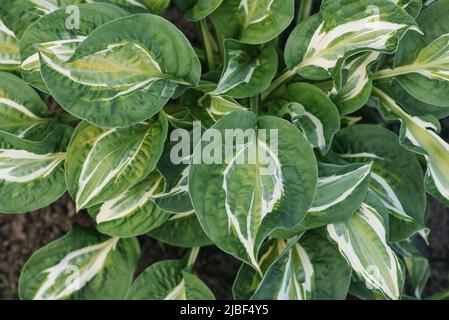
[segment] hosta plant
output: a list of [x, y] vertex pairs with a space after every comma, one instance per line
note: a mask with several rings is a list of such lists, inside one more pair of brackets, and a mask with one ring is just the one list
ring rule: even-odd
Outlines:
[[[201, 247], [213, 245], [242, 262], [231, 292], [236, 299], [419, 299], [430, 274], [429, 263], [415, 246], [425, 242], [430, 231], [426, 226], [426, 194], [449, 206], [449, 144], [439, 136], [440, 120], [449, 114], [449, 0], [426, 1], [416, 0], [194, 0], [184, 1], [172, 0], [47, 0], [2, 0], [0, 11], [0, 213], [23, 214], [49, 205], [68, 191], [79, 214], [89, 214], [95, 229], [74, 225], [68, 234], [36, 251], [24, 265], [18, 285], [21, 299], [214, 299], [214, 295], [194, 269]], [[142, 254], [137, 237], [151, 237], [163, 243], [187, 249], [180, 259], [156, 262], [138, 275], [135, 270]], [[172, 10], [182, 11], [186, 22], [174, 25], [163, 16]], [[186, 25], [196, 27], [197, 35], [187, 39], [183, 32]], [[56, 112], [47, 108], [51, 100], [63, 108]]]

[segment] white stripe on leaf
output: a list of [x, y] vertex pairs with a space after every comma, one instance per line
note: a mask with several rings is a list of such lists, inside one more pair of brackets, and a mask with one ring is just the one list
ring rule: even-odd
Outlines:
[[427, 160], [428, 168], [427, 174], [431, 176], [440, 194], [447, 199], [449, 199], [449, 144], [442, 139], [434, 130], [436, 129], [433, 123], [425, 121], [420, 118], [411, 115], [406, 112], [391, 98], [379, 89], [374, 88], [374, 92], [388, 108], [400, 118], [405, 128], [405, 138], [412, 144], [421, 150]]
[[6, 26], [0, 18], [0, 65], [20, 65], [19, 45], [19, 41], [13, 31]]
[[[238, 239], [244, 248], [249, 259], [252, 265], [260, 272], [260, 268], [256, 256], [256, 244], [255, 244], [257, 233], [265, 216], [272, 211], [277, 201], [280, 200], [283, 194], [283, 180], [281, 168], [278, 158], [266, 144], [259, 140], [257, 140], [243, 146], [229, 163], [223, 173], [223, 188], [226, 197], [225, 202], [225, 207], [228, 220], [229, 233], [235, 232]], [[240, 190], [233, 190], [229, 187], [234, 181], [239, 180], [243, 177], [251, 177], [252, 174], [256, 180], [251, 191], [251, 197], [244, 199], [236, 199], [235, 193]], [[239, 159], [241, 159], [247, 151], [250, 155], [253, 147], [253, 151], [257, 150], [257, 155], [256, 164], [239, 164]]]
[[379, 196], [382, 202], [389, 211], [393, 215], [398, 218], [410, 222], [414, 222], [413, 218], [408, 215], [405, 211], [398, 197], [393, 189], [387, 181], [381, 176], [373, 172], [371, 175], [372, 181], [371, 185], [373, 189]]
[[96, 220], [97, 224], [116, 220], [127, 216], [143, 206], [152, 198], [153, 194], [157, 192], [157, 190], [163, 182], [163, 178], [159, 177], [153, 184], [148, 186], [147, 191], [141, 194], [140, 193], [138, 198], [133, 197], [133, 194], [129, 190], [112, 199], [105, 202], [101, 205], [98, 215], [96, 216]]
[[[300, 244], [295, 244], [294, 247], [289, 250], [288, 257], [286, 261], [283, 277], [279, 291], [276, 298], [278, 300], [306, 300], [311, 299], [313, 289], [314, 277], [314, 271], [313, 266], [307, 253]], [[304, 279], [297, 277], [302, 274]]]
[[[58, 264], [43, 271], [47, 275], [45, 280], [41, 285], [34, 297], [35, 300], [56, 300], [63, 299], [80, 290], [102, 270], [105, 262], [110, 252], [116, 248], [119, 238], [114, 237], [104, 242], [79, 249], [72, 252], [63, 257]], [[77, 274], [73, 277], [72, 281], [69, 281], [73, 271], [76, 270]]]
[[449, 81], [449, 34], [445, 34], [436, 39], [420, 51], [413, 62], [409, 64], [397, 67], [393, 69], [388, 69], [382, 70], [376, 73], [376, 78], [380, 79], [414, 73], [419, 74], [427, 78], [436, 80]]
[[8, 182], [23, 183], [29, 182], [37, 179], [44, 178], [51, 174], [65, 158], [65, 153], [36, 154], [24, 150], [0, 149], [0, 179]]
[[328, 30], [330, 23], [322, 22], [315, 31], [310, 41], [302, 62], [295, 68], [298, 70], [308, 66], [314, 66], [329, 70], [335, 67], [340, 59], [346, 56], [347, 54], [356, 50], [367, 49], [378, 51], [384, 51], [388, 49], [388, 41], [394, 37], [396, 32], [401, 30], [410, 29], [417, 30], [416, 27], [406, 24], [387, 21], [383, 21], [381, 15], [374, 13], [372, 15], [340, 24], [335, 24]]
[[378, 291], [388, 298], [393, 299], [399, 299], [401, 293], [400, 282], [402, 275], [402, 271], [399, 264], [398, 259], [393, 251], [388, 245], [386, 241], [386, 233], [382, 218], [373, 207], [363, 203], [359, 210], [347, 221], [331, 224], [326, 227], [330, 238], [336, 242], [341, 252], [357, 275], [363, 279], [369, 289], [373, 289]]
[[[318, 182], [318, 192], [312, 206], [308, 211], [311, 212], [317, 212], [326, 210], [342, 202], [350, 196], [353, 192], [369, 175], [371, 171], [371, 164], [367, 164], [353, 171], [350, 171], [341, 175], [334, 175], [326, 177], [319, 177]], [[322, 202], [320, 194], [323, 194], [326, 202]], [[329, 200], [329, 195], [333, 196]]]

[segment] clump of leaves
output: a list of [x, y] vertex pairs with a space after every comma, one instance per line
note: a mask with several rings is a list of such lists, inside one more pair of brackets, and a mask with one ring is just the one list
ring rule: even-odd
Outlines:
[[[86, 210], [96, 223], [96, 230], [74, 226], [66, 236], [36, 251], [23, 268], [19, 284], [22, 299], [213, 299], [213, 294], [195, 274], [194, 264], [200, 247], [212, 244], [243, 262], [232, 289], [235, 299], [344, 299], [349, 296], [365, 299], [420, 298], [429, 275], [429, 263], [414, 246], [418, 237], [426, 238], [429, 231], [425, 226], [426, 193], [449, 205], [449, 145], [438, 135], [440, 119], [449, 114], [449, 0], [422, 2], [418, 0], [326, 0], [313, 4], [311, 0], [255, 0], [173, 1], [197, 27], [200, 43], [190, 43], [178, 28], [159, 15], [171, 4], [163, 0], [118, 1], [32, 0], [3, 0], [0, 10], [0, 124], [0, 211], [6, 214], [23, 213], [47, 206], [68, 190], [78, 210]], [[194, 131], [194, 120], [201, 121], [203, 128], [225, 133], [227, 129], [274, 129], [278, 131], [277, 152], [257, 138], [250, 143], [269, 152], [274, 169], [269, 176], [261, 174], [262, 160], [240, 166], [234, 159], [221, 163], [172, 162], [170, 156], [176, 143], [168, 139], [178, 127]], [[174, 246], [191, 248], [183, 259], [155, 263], [134, 280], [135, 269], [141, 254], [137, 236], [149, 236]], [[42, 99], [51, 96], [67, 113], [50, 113]], [[208, 146], [208, 139], [199, 139], [189, 156], [194, 158]], [[401, 124], [399, 135], [391, 129], [398, 120]], [[68, 19], [79, 19], [74, 27], [67, 24]]]

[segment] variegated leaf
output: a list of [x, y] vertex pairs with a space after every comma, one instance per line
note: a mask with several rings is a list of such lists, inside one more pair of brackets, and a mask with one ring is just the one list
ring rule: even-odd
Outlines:
[[[449, 1], [444, 0], [436, 2], [422, 11], [416, 20], [423, 34], [411, 33], [407, 33], [401, 42], [398, 51], [395, 55], [393, 69], [386, 69], [378, 71], [374, 76], [379, 79], [395, 77], [406, 91], [416, 99], [428, 104], [445, 108], [449, 107], [448, 90], [449, 68], [448, 58], [449, 25], [446, 18], [449, 13]], [[420, 115], [417, 112], [412, 115]]]
[[340, 66], [344, 59], [358, 52], [371, 50], [375, 51], [391, 53], [396, 50], [399, 39], [409, 30], [418, 30], [414, 19], [401, 8], [388, 0], [325, 0], [321, 6], [320, 13], [305, 20], [297, 26], [288, 39], [285, 51], [285, 61], [292, 74], [298, 73], [307, 78], [315, 80], [327, 79], [333, 71], [339, 72]]
[[394, 97], [395, 101], [403, 107], [406, 111], [412, 115], [419, 116], [426, 116], [430, 115], [439, 119], [449, 116], [449, 107], [431, 105], [421, 101], [417, 99], [404, 89], [400, 83], [395, 78], [388, 81], [376, 81], [376, 87], [380, 89], [385, 92], [388, 96]]
[[[224, 117], [213, 126], [225, 138], [225, 129], [235, 129], [232, 143], [219, 140], [212, 143], [207, 143], [211, 138], [204, 135], [202, 141], [195, 149], [189, 177], [189, 190], [195, 210], [206, 234], [223, 250], [252, 265], [256, 270], [260, 271], [257, 259], [260, 244], [267, 235], [276, 228], [291, 228], [300, 223], [311, 203], [316, 189], [317, 173], [315, 158], [311, 147], [296, 128], [285, 120], [269, 117], [257, 118], [253, 113], [245, 111], [236, 111]], [[211, 162], [208, 158], [214, 148], [214, 154], [223, 154], [225, 162]], [[194, 160], [206, 158], [207, 162], [200, 164]], [[282, 220], [277, 218], [283, 216]]]
[[19, 45], [19, 41], [15, 33], [7, 27], [4, 23], [0, 17], [0, 70], [8, 70], [6, 71], [14, 70], [18, 68], [20, 64]]
[[279, 259], [280, 257], [291, 244], [287, 245], [286, 241], [282, 240], [271, 239], [262, 245], [259, 255], [259, 265], [263, 275], [260, 274], [253, 268], [247, 264], [243, 263], [239, 269], [232, 287], [234, 299], [239, 300], [249, 300], [254, 294], [258, 288], [262, 280], [263, 276], [271, 265]]
[[312, 205], [309, 209], [305, 218], [298, 226], [291, 230], [277, 230], [272, 235], [273, 237], [286, 239], [298, 235], [307, 230], [313, 229], [324, 226], [331, 223], [342, 221], [350, 217], [359, 208], [367, 193], [370, 180], [371, 164], [334, 165], [330, 164], [318, 164], [319, 173], [317, 190]]
[[30, 25], [41, 17], [54, 11], [60, 8], [81, 3], [83, 0], [9, 0], [2, 0], [2, 5], [0, 8], [0, 18], [15, 34], [18, 39], [20, 39], [23, 33]]
[[188, 177], [190, 168], [188, 165], [182, 172], [180, 177], [176, 184], [170, 187], [162, 192], [156, 193], [151, 197], [158, 207], [167, 212], [174, 213], [180, 213], [187, 212], [193, 210], [189, 196], [188, 189]]
[[389, 0], [392, 2], [401, 7], [405, 10], [412, 16], [416, 18], [420, 12], [420, 11], [422, 7], [422, 0]]
[[179, 86], [195, 86], [198, 82], [200, 74], [200, 65], [197, 57], [190, 44], [183, 34], [165, 19], [151, 14], [136, 14], [131, 16], [118, 19], [97, 28], [78, 46], [69, 60], [61, 59], [49, 50], [40, 49], [41, 72], [45, 82], [51, 93], [64, 109], [75, 115], [97, 125], [105, 127], [121, 127], [134, 124], [149, 118], [161, 109]]
[[201, 125], [205, 128], [209, 128], [215, 124], [220, 119], [230, 113], [240, 110], [245, 110], [246, 108], [241, 105], [235, 100], [229, 97], [216, 95], [202, 94], [197, 91], [190, 90], [182, 97], [182, 104], [187, 107], [195, 120], [201, 121]]
[[27, 262], [22, 270], [19, 282], [19, 294], [22, 299], [46, 300], [79, 299], [123, 299], [132, 281], [134, 270], [140, 256], [140, 248], [136, 239], [121, 239], [114, 237], [110, 238], [99, 234], [94, 230], [82, 228], [75, 225], [67, 235], [49, 244], [35, 252]]
[[336, 242], [342, 255], [347, 259], [353, 270], [365, 283], [368, 289], [377, 291], [386, 298], [391, 299], [399, 299], [401, 296], [403, 280], [402, 270], [397, 257], [387, 243], [387, 233], [385, 229], [384, 220], [379, 212], [378, 203], [367, 200], [363, 203], [360, 208], [352, 217], [345, 221], [327, 225], [328, 234], [332, 240]]
[[330, 93], [330, 96], [337, 106], [341, 114], [348, 114], [358, 110], [367, 102], [370, 96], [372, 88], [372, 81], [369, 74], [368, 67], [380, 57], [380, 52], [370, 52], [368, 53], [363, 53], [352, 60], [344, 66], [342, 71], [346, 76], [346, 81], [339, 87], [336, 83]]
[[314, 269], [308, 254], [300, 244], [296, 243], [279, 258], [267, 271], [259, 287], [252, 297], [252, 299], [259, 300], [309, 300], [312, 298], [315, 284], [315, 274]]
[[0, 130], [11, 133], [21, 138], [32, 140], [41, 140], [49, 133], [54, 126], [54, 119], [48, 111], [44, 103], [36, 92], [18, 77], [10, 73], [0, 72]]
[[245, 98], [255, 96], [268, 88], [277, 71], [278, 63], [278, 59], [276, 49], [270, 46], [266, 46], [261, 50], [254, 46], [244, 44], [228, 38], [224, 43], [225, 51], [225, 63], [221, 77], [215, 89], [208, 94], [213, 95], [225, 95], [236, 98]]
[[77, 209], [87, 208], [118, 196], [125, 190], [131, 187], [145, 177], [154, 169], [162, 151], [167, 132], [167, 121], [164, 114], [160, 113], [159, 115], [139, 124], [125, 128], [105, 129], [94, 126], [82, 121], [76, 129], [67, 151], [66, 170], [66, 178], [69, 191], [75, 201]]
[[379, 71], [376, 75], [377, 79], [396, 77], [402, 86], [416, 98], [430, 104], [441, 106], [449, 107], [448, 101], [449, 97], [448, 90], [449, 92], [449, 33], [437, 38], [421, 50], [413, 61], [408, 64], [398, 66], [393, 69], [387, 69]]
[[161, 192], [164, 187], [164, 181], [161, 175], [157, 171], [153, 171], [144, 179], [117, 196], [95, 207], [89, 209], [89, 213], [95, 220], [97, 224], [97, 228], [100, 232], [123, 238], [135, 236], [144, 234], [162, 225], [170, 216], [157, 207], [152, 198], [156, 194]]
[[214, 295], [210, 290], [201, 280], [189, 273], [184, 271], [185, 266], [185, 262], [178, 260], [168, 260], [155, 263], [145, 270], [134, 282], [127, 295], [127, 299], [134, 300], [215, 300]]
[[65, 149], [73, 129], [66, 127], [59, 127], [50, 133], [44, 140], [37, 142], [23, 139], [9, 133], [0, 131], [0, 212], [7, 213], [23, 213], [44, 207], [58, 199], [67, 189], [64, 177], [64, 161], [66, 156]]
[[417, 299], [422, 299], [422, 294], [430, 277], [431, 271], [431, 267], [429, 262], [427, 258], [414, 246], [410, 240], [405, 240], [394, 245], [394, 249], [401, 255], [404, 261], [407, 272], [407, 276], [414, 290], [414, 294]]
[[[47, 88], [41, 77], [39, 55], [38, 50], [46, 50], [52, 53], [58, 60], [65, 61], [69, 59], [73, 54], [77, 46], [94, 30], [101, 25], [115, 19], [126, 16], [127, 12], [115, 6], [104, 3], [97, 4], [85, 4], [75, 6], [79, 11], [79, 28], [67, 28], [68, 14], [65, 8], [57, 10], [46, 15], [32, 25], [34, 26], [26, 30], [21, 39], [20, 48], [20, 54], [22, 59], [21, 66], [21, 72], [24, 80], [41, 91], [48, 92]], [[52, 26], [50, 30], [48, 26]]]
[[[190, 159], [194, 148], [193, 134], [187, 135], [187, 139], [178, 140], [175, 136], [176, 131], [173, 131], [170, 136], [170, 142], [166, 143], [162, 154], [157, 165], [159, 171], [165, 180], [165, 189], [160, 193], [153, 195], [152, 199], [154, 200], [157, 206], [166, 212], [177, 214], [178, 213], [183, 214], [193, 212], [193, 208], [188, 189], [188, 180]], [[179, 163], [175, 161], [175, 157], [180, 157], [184, 157]], [[188, 150], [187, 154], [180, 155], [179, 152], [184, 150]], [[180, 138], [184, 138], [182, 134]], [[186, 131], [181, 132], [186, 133]]]
[[185, 11], [185, 16], [187, 20], [193, 21], [197, 21], [201, 20], [205, 18], [215, 11], [220, 5], [224, 0], [174, 0], [173, 2], [183, 10]]
[[303, 131], [307, 139], [312, 145], [320, 150], [322, 154], [326, 154], [330, 147], [334, 134], [340, 129], [340, 119], [338, 111], [336, 107], [333, 103], [320, 89], [313, 85], [306, 83], [295, 83], [288, 86], [286, 98], [290, 102], [298, 103], [305, 108], [303, 112], [297, 112], [299, 109], [289, 111], [294, 124]]
[[159, 15], [163, 14], [167, 8], [171, 0], [85, 0], [86, 3], [102, 2], [109, 3], [116, 5], [132, 13], [137, 13], [148, 12]]
[[150, 231], [149, 235], [158, 240], [177, 247], [184, 247], [188, 248], [205, 246], [213, 244], [213, 243], [204, 232], [197, 218], [194, 210], [178, 213], [171, 216], [169, 218], [162, 226], [154, 230]]
[[347, 296], [351, 281], [352, 270], [345, 258], [341, 256], [337, 246], [328, 239], [325, 228], [320, 228], [314, 230], [308, 231], [300, 238], [299, 242], [307, 253], [314, 269], [314, 278], [315, 284], [312, 299], [317, 300], [345, 300]]
[[212, 18], [215, 25], [226, 37], [236, 39], [248, 44], [260, 44], [265, 43], [271, 40], [281, 33], [289, 25], [293, 18], [294, 14], [294, 0], [223, 0], [221, 6], [213, 13]]
[[424, 222], [426, 203], [421, 166], [414, 155], [399, 144], [397, 135], [390, 131], [378, 126], [368, 125], [354, 125], [340, 131], [336, 136], [333, 148], [344, 162], [367, 163], [372, 163], [370, 189], [378, 195], [390, 214], [390, 228], [389, 241], [399, 241], [405, 239], [418, 232], [425, 234]]
[[401, 119], [403, 125], [401, 129], [401, 139], [403, 144], [412, 146], [410, 150], [423, 154], [427, 161], [428, 167], [427, 174], [432, 180], [441, 196], [449, 200], [449, 144], [440, 137], [435, 131], [435, 125], [432, 123], [415, 116], [411, 116], [400, 107], [394, 100], [378, 89], [375, 89], [377, 94], [381, 99], [382, 103]]

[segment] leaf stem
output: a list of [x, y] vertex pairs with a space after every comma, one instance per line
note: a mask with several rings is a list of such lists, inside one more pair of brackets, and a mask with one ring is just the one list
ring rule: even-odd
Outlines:
[[439, 62], [435, 62], [431, 63], [417, 64], [405, 65], [394, 68], [388, 68], [380, 70], [375, 73], [373, 77], [373, 80], [377, 80], [381, 79], [390, 78], [401, 75], [418, 72], [420, 70], [433, 67], [438, 66]]
[[199, 22], [203, 40], [204, 46], [205, 49], [207, 62], [209, 70], [210, 71], [215, 69], [214, 47], [214, 41], [207, 24], [207, 21], [208, 20], [204, 19]]
[[215, 33], [217, 45], [217, 51], [218, 51], [220, 56], [222, 59], [223, 62], [225, 57], [224, 40], [224, 36], [216, 27], [215, 29]]
[[259, 96], [253, 96], [255, 97], [250, 97], [250, 108], [252, 112], [258, 116], [259, 116], [260, 111], [259, 104]]
[[184, 259], [185, 261], [185, 267], [189, 272], [192, 270], [195, 263], [197, 259], [200, 249], [200, 247], [194, 247], [189, 250]]
[[400, 118], [404, 120], [408, 120], [410, 119], [410, 115], [409, 115], [389, 96], [379, 89], [375, 87], [373, 87], [373, 95], [377, 97], [384, 102], [384, 105], [388, 107], [392, 112]]
[[310, 16], [313, 6], [313, 0], [301, 0], [299, 6], [297, 19], [296, 24], [298, 24], [305, 19]]
[[295, 69], [292, 70], [288, 70], [286, 71], [276, 79], [275, 79], [267, 90], [261, 95], [261, 98], [262, 102], [264, 100], [274, 91], [286, 81], [287, 81], [297, 74]]

